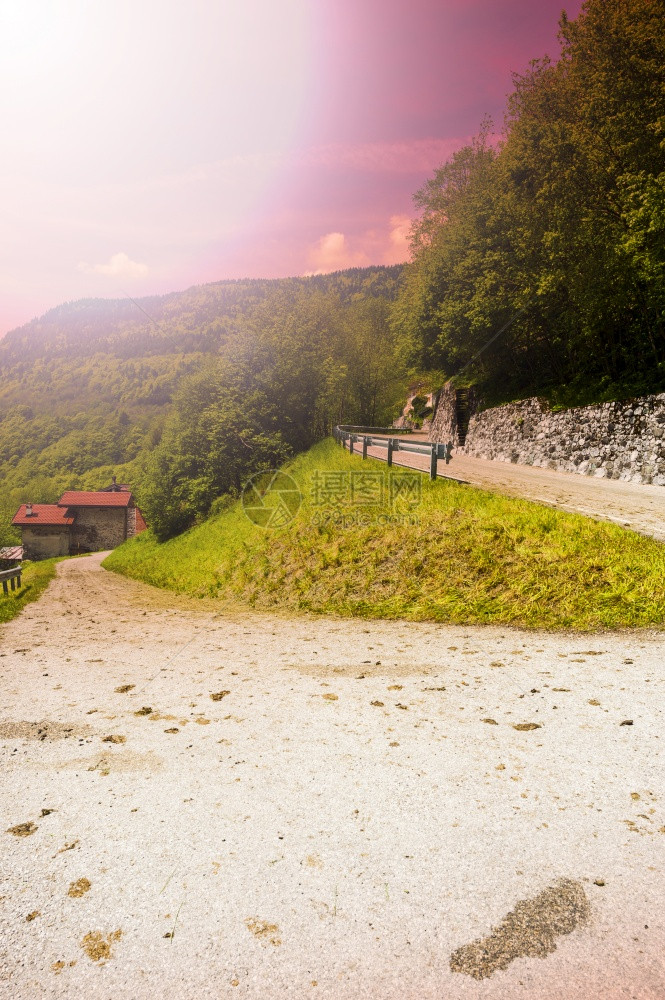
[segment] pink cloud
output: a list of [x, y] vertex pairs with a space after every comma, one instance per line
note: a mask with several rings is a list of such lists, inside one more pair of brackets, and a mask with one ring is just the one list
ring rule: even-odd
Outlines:
[[308, 275], [322, 274], [345, 269], [351, 267], [364, 267], [370, 263], [369, 259], [362, 250], [352, 250], [344, 234], [337, 232], [330, 232], [322, 237], [310, 252], [311, 270], [307, 271]]
[[309, 251], [307, 275], [323, 274], [352, 267], [363, 267], [373, 264], [383, 264], [387, 265], [405, 262], [409, 257], [409, 236], [412, 219], [405, 215], [395, 215], [390, 218], [388, 227], [379, 231], [372, 229], [349, 238], [341, 232], [330, 232], [321, 237]]

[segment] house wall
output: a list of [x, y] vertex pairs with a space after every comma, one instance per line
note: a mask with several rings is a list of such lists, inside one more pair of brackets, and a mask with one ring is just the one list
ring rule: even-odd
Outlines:
[[59, 529], [53, 526], [46, 526], [36, 527], [22, 526], [22, 542], [24, 550], [24, 559], [37, 560], [68, 555], [70, 546], [70, 530], [67, 526]]
[[146, 529], [146, 525], [142, 515], [137, 506], [127, 508], [127, 538], [132, 538]]
[[100, 551], [113, 548], [122, 543], [126, 537], [126, 508], [93, 508], [77, 507], [75, 515], [75, 522], [72, 528], [71, 550], [74, 554], [80, 551]]

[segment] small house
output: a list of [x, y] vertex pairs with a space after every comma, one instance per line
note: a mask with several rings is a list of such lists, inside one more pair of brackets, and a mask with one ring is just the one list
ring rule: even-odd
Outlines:
[[115, 485], [115, 480], [112, 486], [96, 491], [66, 491], [56, 504], [22, 504], [11, 523], [21, 528], [24, 558], [35, 560], [111, 549], [144, 530], [147, 526], [129, 488]]

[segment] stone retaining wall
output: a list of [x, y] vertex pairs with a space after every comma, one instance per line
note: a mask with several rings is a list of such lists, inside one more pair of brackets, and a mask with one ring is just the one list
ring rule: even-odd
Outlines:
[[[665, 393], [640, 398], [552, 412], [542, 400], [534, 398], [478, 412], [471, 416], [465, 444], [457, 452], [475, 457], [555, 469], [599, 477], [665, 486]], [[440, 402], [441, 414], [435, 414], [430, 440], [442, 441], [451, 428], [453, 399], [443, 391]]]

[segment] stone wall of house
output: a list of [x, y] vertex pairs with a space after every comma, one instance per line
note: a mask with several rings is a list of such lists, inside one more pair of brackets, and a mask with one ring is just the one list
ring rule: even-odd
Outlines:
[[[665, 486], [665, 393], [633, 399], [552, 412], [543, 401], [534, 398], [478, 412], [471, 416], [465, 444], [460, 453], [476, 457], [561, 470], [588, 475]], [[436, 435], [432, 440], [448, 441], [451, 423], [449, 400], [440, 416], [435, 414]]]
[[24, 550], [24, 559], [38, 560], [68, 555], [70, 550], [70, 528], [58, 528], [45, 525], [36, 527], [22, 526], [22, 543]]
[[126, 508], [94, 508], [78, 507], [76, 510], [75, 523], [72, 529], [72, 552], [101, 551], [114, 548], [122, 543], [126, 538]]

